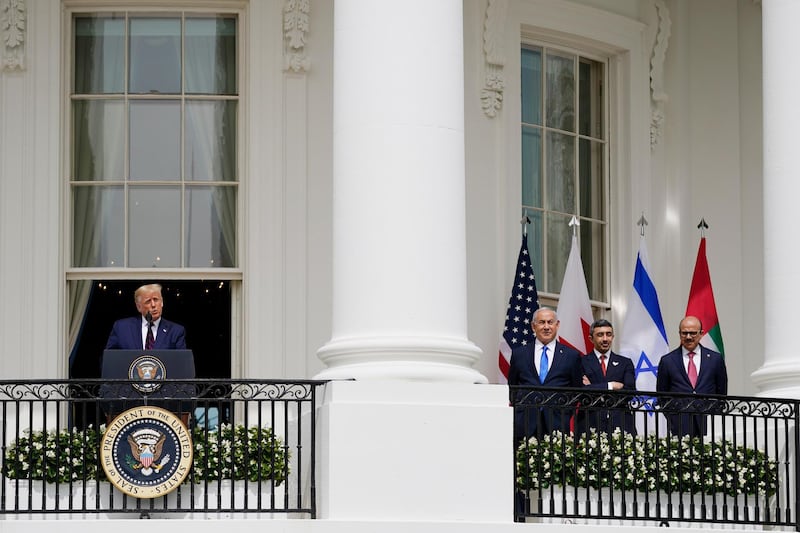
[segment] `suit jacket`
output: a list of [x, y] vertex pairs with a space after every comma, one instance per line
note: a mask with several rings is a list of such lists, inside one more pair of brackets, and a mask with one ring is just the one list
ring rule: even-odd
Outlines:
[[[681, 393], [727, 395], [727, 373], [724, 360], [720, 354], [698, 344], [698, 350], [701, 360], [696, 386], [692, 387], [683, 364], [682, 348], [674, 350], [661, 358], [658, 368], [656, 388], [659, 393]], [[678, 399], [674, 399], [669, 402], [666, 412], [669, 426], [672, 432], [681, 435], [704, 435], [706, 431], [706, 416], [697, 414], [675, 413], [684, 405], [693, 411], [701, 410], [707, 405], [699, 402], [682, 402]]]
[[[635, 372], [633, 363], [630, 358], [611, 352], [606, 363], [606, 372], [604, 376], [598, 359], [594, 351], [582, 357], [583, 374], [588, 378], [591, 383], [583, 387], [596, 390], [608, 390], [608, 383], [614, 381], [623, 383], [623, 390], [630, 391], [635, 391]], [[616, 428], [620, 428], [635, 435], [635, 427], [633, 413], [622, 403], [625, 398], [619, 398], [620, 404], [611, 410], [579, 409], [576, 421], [576, 432], [587, 431], [592, 428], [607, 432]], [[613, 397], [609, 399], [613, 402]]]
[[[119, 319], [114, 324], [106, 345], [106, 349], [144, 349], [142, 339], [142, 320], [141, 316]], [[186, 349], [185, 336], [185, 328], [180, 325], [162, 318], [159, 324], [154, 346], [154, 350], [167, 349]]]
[[[519, 385], [529, 387], [569, 387], [578, 388], [582, 387], [582, 373], [581, 356], [577, 351], [556, 341], [545, 382], [540, 381], [534, 361], [535, 343], [514, 349], [511, 356], [508, 380], [508, 385]], [[540, 436], [555, 430], [569, 432], [572, 409], [568, 406], [555, 407], [551, 409], [542, 408], [548, 401], [548, 393], [532, 393], [529, 389], [516, 391], [516, 401], [514, 430], [515, 440], [533, 436]]]

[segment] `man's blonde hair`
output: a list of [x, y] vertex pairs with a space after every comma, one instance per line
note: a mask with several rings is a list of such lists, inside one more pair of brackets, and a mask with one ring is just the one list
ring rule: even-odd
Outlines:
[[160, 295], [162, 291], [162, 286], [159, 284], [147, 284], [141, 286], [137, 288], [134, 294], [135, 303], [138, 303], [142, 294], [146, 292], [158, 292]]

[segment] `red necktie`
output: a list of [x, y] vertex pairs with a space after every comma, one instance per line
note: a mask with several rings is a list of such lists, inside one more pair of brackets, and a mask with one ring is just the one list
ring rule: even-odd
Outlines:
[[602, 371], [605, 377], [606, 373], [606, 362], [605, 364], [606, 355], [604, 354], [603, 353], [600, 357], [600, 362]]
[[148, 325], [148, 329], [146, 337], [145, 346], [145, 350], [152, 350], [154, 347], [154, 337], [152, 327], [153, 329], [153, 324], [151, 321]]
[[693, 388], [695, 388], [697, 381], [697, 369], [693, 359], [696, 353], [692, 352], [688, 352], [689, 360], [687, 368], [687, 372], [689, 380]]

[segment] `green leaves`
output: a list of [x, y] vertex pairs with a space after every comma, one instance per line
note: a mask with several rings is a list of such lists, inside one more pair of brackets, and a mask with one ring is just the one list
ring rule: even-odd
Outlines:
[[288, 449], [283, 440], [274, 436], [270, 428], [235, 426], [222, 424], [218, 430], [208, 431], [198, 427], [193, 430], [194, 456], [193, 478], [195, 482], [220, 479], [247, 480], [255, 482], [274, 480], [278, 486], [285, 480], [289, 473], [288, 460], [290, 456]]
[[546, 488], [553, 485], [599, 488], [607, 487], [618, 490], [632, 490], [735, 495], [740, 494], [775, 494], [777, 490], [778, 462], [759, 450], [738, 445], [728, 440], [705, 443], [698, 437], [677, 437], [635, 436], [618, 430], [611, 434], [594, 432], [578, 437], [557, 432], [539, 439], [533, 437], [519, 446], [516, 452], [517, 484], [520, 489]]
[[[289, 450], [282, 439], [274, 435], [271, 428], [235, 426], [224, 424], [217, 429], [209, 431], [198, 427], [192, 430], [194, 457], [191, 478], [196, 483], [223, 479], [246, 480], [254, 482], [274, 481], [277, 486], [283, 483], [289, 474]], [[99, 461], [99, 447], [105, 427], [101, 426], [100, 430], [90, 427], [84, 430], [42, 431], [26, 431], [6, 449], [3, 464], [3, 476], [12, 479], [43, 480], [49, 483], [63, 483], [106, 479]]]

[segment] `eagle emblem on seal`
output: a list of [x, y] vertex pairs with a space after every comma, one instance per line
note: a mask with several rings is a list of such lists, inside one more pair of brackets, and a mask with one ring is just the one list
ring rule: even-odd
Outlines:
[[134, 470], [138, 470], [144, 476], [148, 476], [154, 472], [159, 472], [171, 459], [169, 454], [162, 456], [162, 451], [166, 436], [162, 433], [153, 429], [148, 428], [136, 431], [127, 436], [127, 440], [130, 448], [133, 461], [130, 465]]

